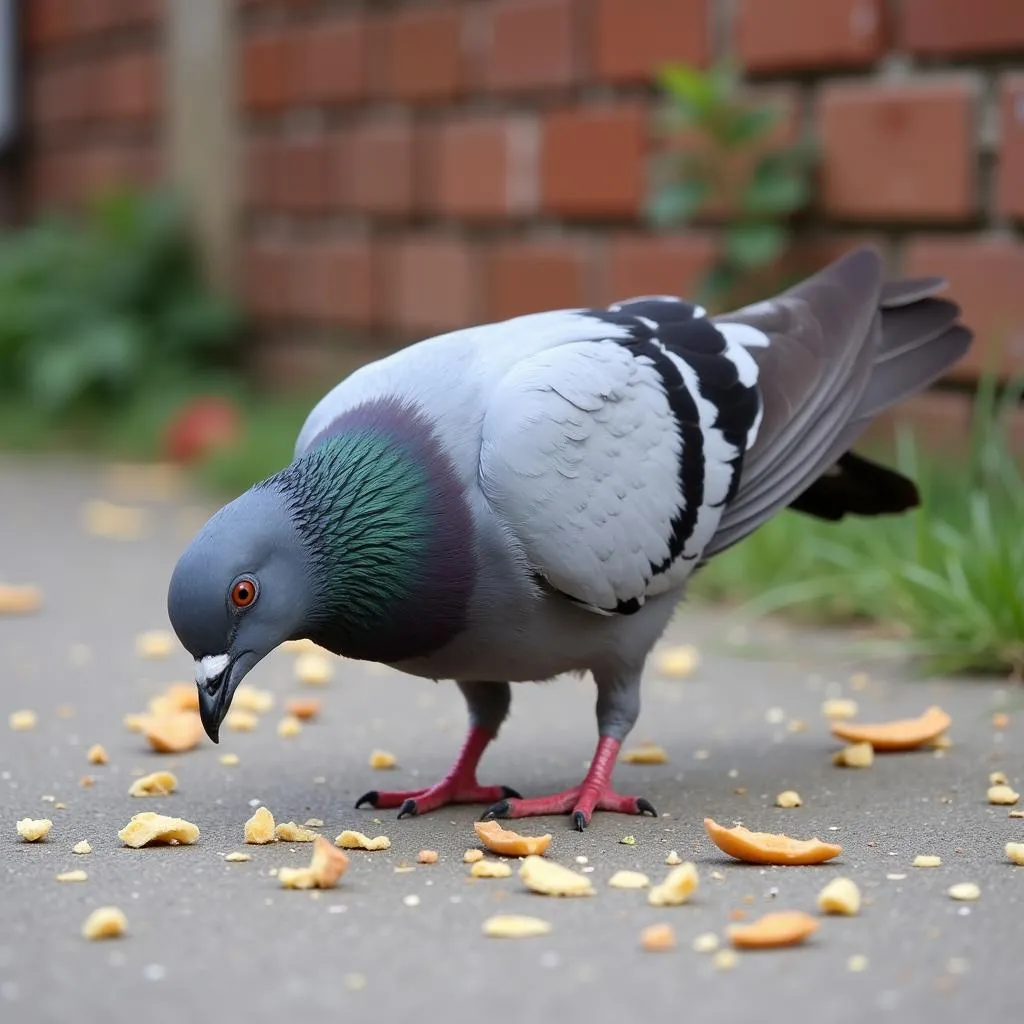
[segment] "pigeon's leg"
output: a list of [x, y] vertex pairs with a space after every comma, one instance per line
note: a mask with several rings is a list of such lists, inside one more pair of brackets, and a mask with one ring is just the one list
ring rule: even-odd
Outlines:
[[480, 786], [476, 778], [477, 766], [486, 748], [496, 736], [509, 711], [511, 692], [509, 683], [479, 682], [457, 682], [467, 703], [470, 720], [470, 727], [460, 753], [448, 774], [435, 785], [425, 789], [401, 791], [370, 791], [357, 800], [356, 807], [368, 804], [375, 808], [400, 808], [398, 817], [418, 815], [453, 803], [488, 803], [508, 797], [519, 797], [515, 791], [506, 786]]
[[625, 677], [598, 677], [597, 717], [599, 730], [599, 740], [586, 777], [579, 786], [547, 797], [523, 799], [515, 797], [504, 799], [489, 807], [482, 818], [515, 818], [572, 812], [574, 826], [581, 831], [587, 827], [595, 810], [657, 816], [653, 805], [645, 798], [618, 794], [612, 787], [612, 777], [616, 760], [623, 741], [632, 729], [640, 711], [640, 675], [636, 674]]

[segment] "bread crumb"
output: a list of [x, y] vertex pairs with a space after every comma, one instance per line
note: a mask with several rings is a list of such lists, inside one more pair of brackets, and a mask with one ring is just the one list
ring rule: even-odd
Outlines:
[[1008, 785], [1009, 780], [1003, 771], [993, 771], [989, 776], [989, 786], [1004, 785]]
[[714, 966], [718, 970], [730, 970], [734, 968], [738, 961], [737, 954], [731, 949], [725, 948], [717, 951], [713, 959]]
[[869, 742], [858, 742], [847, 746], [836, 753], [833, 758], [833, 764], [840, 767], [861, 768], [867, 768], [873, 764], [874, 756], [874, 748]]
[[414, 907], [419, 906], [421, 901], [419, 896], [415, 894], [410, 894], [403, 897], [402, 901], [405, 906], [410, 907]]
[[130, 713], [125, 715], [122, 720], [125, 728], [129, 731], [135, 733], [143, 733], [149, 715]]
[[313, 852], [310, 865], [304, 868], [281, 868], [278, 872], [278, 878], [283, 888], [302, 889], [332, 889], [347, 869], [349, 861], [346, 855], [322, 837], [317, 836], [314, 843]]
[[620, 844], [631, 846], [636, 845], [636, 839], [634, 835], [627, 835], [619, 840]]
[[463, 862], [471, 864], [481, 861], [484, 857], [483, 851], [478, 849], [467, 849], [463, 855]]
[[124, 914], [119, 908], [111, 906], [98, 907], [91, 912], [83, 924], [81, 933], [85, 939], [96, 940], [120, 937], [127, 929], [128, 923]]
[[855, 700], [844, 698], [832, 698], [824, 701], [821, 706], [821, 712], [823, 716], [831, 720], [841, 720], [855, 718], [858, 712], [858, 705]]
[[698, 649], [691, 645], [679, 645], [666, 648], [657, 653], [655, 662], [657, 671], [662, 675], [674, 678], [686, 678], [692, 675], [700, 663], [700, 657]]
[[778, 794], [775, 800], [775, 805], [781, 808], [790, 809], [802, 806], [802, 800], [799, 794], [793, 790], [787, 790]]
[[720, 942], [719, 937], [714, 933], [708, 932], [697, 935], [693, 940], [691, 945], [693, 950], [698, 953], [704, 954], [713, 952], [718, 949]]
[[142, 725], [142, 730], [151, 747], [159, 753], [179, 753], [188, 751], [196, 747], [205, 734], [199, 714], [192, 711], [180, 711], [158, 716], [145, 716]]
[[274, 842], [276, 838], [274, 817], [267, 807], [261, 806], [254, 813], [244, 824], [244, 843], [255, 845], [262, 845]]
[[437, 863], [439, 856], [437, 851], [429, 849], [421, 849], [417, 855], [417, 862], [423, 864], [432, 864]]
[[26, 842], [37, 842], [46, 838], [52, 827], [52, 821], [48, 819], [35, 819], [25, 818], [17, 821], [16, 828], [19, 836]]
[[286, 702], [285, 709], [287, 713], [301, 720], [308, 720], [314, 718], [320, 714], [320, 703], [318, 700], [311, 698], [304, 699], [300, 698], [293, 698]]
[[998, 712], [992, 715], [992, 724], [995, 729], [1000, 730], [1006, 729], [1009, 725], [1010, 720], [1008, 715], [1002, 712]]
[[648, 895], [648, 904], [655, 906], [676, 906], [687, 902], [699, 886], [699, 877], [695, 864], [688, 861], [671, 870], [664, 881], [651, 889]]
[[681, 864], [682, 860], [676, 850], [670, 850], [664, 861], [665, 864], [671, 866], [676, 866]]
[[324, 821], [319, 818], [309, 818], [304, 822], [304, 826], [308, 828], [318, 828], [324, 826]]
[[389, 752], [382, 750], [373, 750], [369, 757], [369, 766], [374, 769], [384, 770], [395, 768], [397, 764], [397, 759], [395, 755]]
[[929, 743], [928, 745], [936, 751], [936, 757], [941, 752], [952, 748], [953, 742], [946, 733], [942, 733]]
[[651, 884], [648, 876], [640, 872], [628, 870], [618, 870], [608, 880], [609, 887], [624, 889], [639, 889], [646, 888]]
[[280, 823], [276, 826], [275, 833], [277, 839], [286, 842], [314, 842], [318, 837], [317, 833], [301, 826], [294, 822], [289, 821]]
[[86, 855], [92, 853], [92, 845], [86, 840], [82, 840], [75, 844], [72, 849], [72, 853], [79, 855]]
[[524, 915], [495, 915], [483, 921], [483, 931], [486, 936], [498, 938], [525, 938], [536, 937], [549, 934], [552, 929], [551, 923], [535, 917]]
[[676, 945], [676, 936], [674, 928], [668, 923], [658, 923], [644, 928], [641, 933], [640, 940], [641, 948], [647, 951], [655, 952], [668, 951], [674, 949]]
[[546, 852], [553, 838], [550, 833], [539, 836], [528, 836], [503, 828], [496, 820], [473, 822], [473, 827], [478, 837], [486, 848], [499, 855], [521, 857], [533, 854], [542, 855]]
[[231, 731], [238, 732], [253, 732], [259, 724], [258, 716], [252, 712], [243, 708], [232, 707], [224, 718], [224, 726]]
[[817, 906], [822, 913], [850, 916], [856, 915], [859, 911], [861, 904], [861, 893], [855, 882], [848, 878], [838, 877], [829, 882], [819, 893], [817, 899]]
[[106, 765], [109, 761], [109, 757], [104, 747], [100, 744], [95, 744], [88, 749], [87, 754], [87, 760], [90, 764], [97, 765]]
[[294, 670], [297, 680], [306, 685], [320, 686], [325, 685], [331, 680], [333, 673], [332, 664], [321, 654], [313, 651], [309, 651], [299, 655], [294, 664]]
[[30, 614], [38, 611], [42, 603], [42, 591], [38, 587], [31, 585], [22, 585], [0, 584], [0, 615], [19, 615]]
[[995, 805], [1001, 805], [1008, 806], [1016, 804], [1019, 800], [1019, 793], [1007, 785], [1000, 784], [989, 787], [987, 793], [988, 803]]
[[589, 878], [570, 869], [532, 853], [526, 857], [518, 872], [519, 877], [530, 890], [541, 894], [559, 897], [587, 896], [594, 895], [595, 891]]
[[199, 711], [198, 689], [194, 683], [179, 682], [170, 684], [164, 693], [151, 699], [148, 704], [148, 710], [150, 714], [158, 717], [184, 711]]
[[35, 729], [38, 722], [38, 716], [35, 711], [27, 709], [23, 709], [12, 712], [9, 716], [9, 726], [12, 731], [30, 731]]
[[470, 870], [470, 875], [475, 878], [506, 878], [511, 876], [512, 872], [510, 865], [504, 862], [492, 860], [480, 860], [472, 863]]
[[257, 714], [263, 714], [271, 710], [275, 702], [274, 694], [268, 690], [261, 690], [248, 683], [243, 683], [238, 686], [232, 699], [232, 707]]
[[86, 881], [88, 877], [86, 871], [78, 869], [57, 874], [55, 879], [59, 882], [82, 882]]
[[971, 882], [956, 883], [948, 889], [948, 894], [952, 899], [960, 901], [971, 901], [976, 900], [980, 897], [981, 893], [980, 887], [976, 884]]
[[387, 836], [381, 835], [372, 839], [360, 832], [353, 830], [345, 830], [335, 838], [335, 844], [340, 847], [348, 849], [361, 849], [369, 851], [377, 851], [389, 849], [391, 845], [391, 841]]
[[129, 795], [133, 797], [153, 797], [169, 795], [176, 790], [178, 783], [176, 776], [168, 771], [158, 771], [134, 780], [129, 789]]
[[174, 647], [174, 639], [169, 632], [161, 630], [153, 630], [144, 632], [137, 637], [135, 646], [137, 654], [142, 658], [154, 660], [167, 658], [171, 653]]
[[136, 506], [115, 504], [101, 499], [87, 501], [82, 509], [82, 520], [85, 531], [93, 536], [122, 541], [130, 541], [138, 539], [143, 533], [147, 519], [144, 509]]
[[234, 851], [224, 856], [224, 860], [231, 863], [242, 862], [247, 862], [252, 859], [250, 854], [238, 851]]
[[646, 743], [634, 748], [630, 749], [622, 753], [620, 760], [625, 763], [648, 765], [668, 764], [668, 756], [664, 748], [654, 744]]
[[95, 783], [95, 778], [90, 775], [83, 775], [79, 781], [79, 786], [82, 788], [91, 788]]
[[862, 691], [866, 689], [870, 683], [870, 677], [868, 673], [860, 671], [852, 673], [849, 680], [851, 688], [857, 691]]
[[869, 964], [868, 958], [862, 954], [856, 954], [849, 957], [846, 964], [847, 970], [853, 973], [859, 973], [865, 971]]
[[943, 863], [940, 857], [936, 855], [922, 854], [915, 856], [911, 866], [918, 868], [931, 868], [940, 866]]
[[729, 937], [733, 946], [746, 949], [761, 948], [770, 948], [795, 945], [803, 942], [818, 929], [819, 923], [817, 919], [801, 911], [779, 911], [767, 914], [747, 925], [735, 925], [729, 927]]
[[1008, 842], [1005, 847], [1005, 853], [1008, 859], [1016, 865], [1024, 866], [1024, 842]]
[[221, 765], [228, 766], [234, 766], [238, 765], [240, 760], [238, 755], [233, 753], [224, 753], [219, 756], [218, 760]]
[[126, 846], [138, 848], [151, 844], [167, 844], [190, 845], [195, 843], [200, 835], [200, 831], [196, 825], [181, 818], [170, 817], [147, 811], [134, 815], [123, 829], [119, 831], [118, 836]]
[[302, 725], [299, 719], [292, 715], [288, 715], [279, 721], [277, 728], [277, 734], [284, 738], [290, 738], [298, 736], [302, 731]]

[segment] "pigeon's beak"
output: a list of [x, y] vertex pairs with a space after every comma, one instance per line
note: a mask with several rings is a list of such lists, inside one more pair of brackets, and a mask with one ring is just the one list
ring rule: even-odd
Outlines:
[[199, 710], [202, 723], [207, 734], [214, 743], [219, 742], [219, 728], [230, 707], [232, 697], [238, 684], [251, 667], [251, 652], [243, 652], [233, 657], [226, 654], [208, 655], [196, 660], [195, 675], [198, 691]]

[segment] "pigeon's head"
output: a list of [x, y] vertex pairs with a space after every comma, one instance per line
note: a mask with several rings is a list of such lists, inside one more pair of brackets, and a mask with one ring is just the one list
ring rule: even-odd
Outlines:
[[168, 614], [176, 635], [195, 660], [195, 672], [203, 726], [214, 743], [237, 686], [248, 672], [280, 643], [302, 633], [312, 595], [310, 561], [306, 543], [297, 528], [285, 493], [277, 487], [257, 486], [225, 506], [206, 523], [181, 556], [173, 572], [168, 591]]

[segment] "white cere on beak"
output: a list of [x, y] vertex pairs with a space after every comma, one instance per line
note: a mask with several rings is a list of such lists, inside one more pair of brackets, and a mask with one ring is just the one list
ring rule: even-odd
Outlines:
[[216, 655], [207, 655], [195, 661], [195, 682], [201, 686], [220, 675], [228, 666], [230, 659], [226, 653]]

